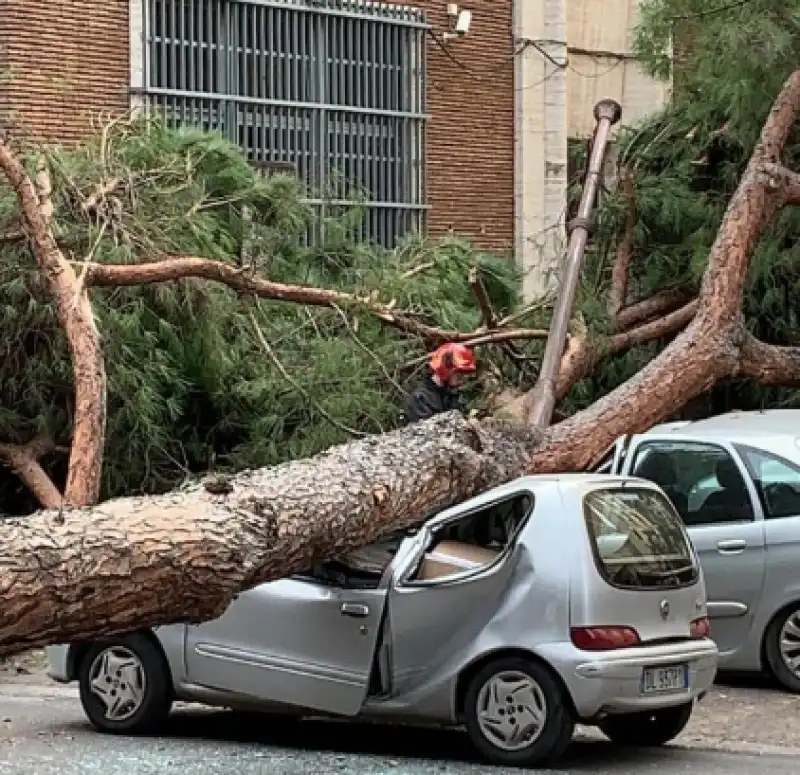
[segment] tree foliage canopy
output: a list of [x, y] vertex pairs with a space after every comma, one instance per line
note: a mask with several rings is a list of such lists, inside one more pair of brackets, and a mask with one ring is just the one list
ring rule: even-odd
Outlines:
[[[640, 124], [627, 127], [618, 138], [619, 164], [633, 175], [635, 209], [630, 291], [635, 299], [669, 288], [696, 293], [725, 209], [741, 177], [775, 95], [796, 66], [800, 34], [800, 1], [776, 3], [769, 0], [642, 0], [640, 25], [636, 31], [635, 50], [649, 74], [662, 78], [674, 75], [675, 93], [669, 106]], [[748, 327], [756, 336], [776, 344], [789, 345], [800, 343], [800, 266], [797, 237], [800, 232], [800, 209], [785, 208], [760, 243], [750, 263], [743, 308]], [[603, 331], [609, 320], [601, 304], [609, 285], [614, 255], [625, 227], [627, 201], [620, 188], [601, 199], [594, 251], [588, 254], [581, 304], [587, 322], [595, 331]], [[636, 372], [664, 343], [653, 342], [607, 360], [570, 395], [572, 408], [585, 406]], [[705, 412], [800, 405], [798, 391], [729, 383], [716, 387], [705, 403]], [[800, 136], [795, 129], [784, 153], [786, 165], [797, 170], [800, 159]], [[670, 41], [683, 53], [674, 73]]]
[[[250, 303], [218, 284], [187, 280], [148, 287], [93, 289], [92, 297], [107, 364], [110, 397], [103, 496], [173, 488], [189, 473], [216, 467], [262, 466], [309, 455], [347, 437], [347, 431], [374, 432], [395, 426], [408, 380], [418, 377], [421, 342], [400, 335], [369, 317], [275, 302]], [[358, 207], [319, 223], [295, 179], [284, 175], [261, 177], [238, 150], [219, 137], [189, 128], [177, 131], [153, 121], [116, 124], [74, 149], [50, 151], [57, 239], [71, 259], [125, 264], [164, 253], [198, 255], [229, 262], [237, 261], [246, 235], [255, 271], [277, 281], [313, 284], [367, 294], [380, 288], [383, 300], [396, 299], [398, 307], [423, 313], [443, 327], [470, 330], [481, 323], [465, 279], [471, 266], [480, 266], [488, 294], [501, 315], [516, 306], [518, 281], [511, 261], [475, 251], [456, 237], [435, 243], [411, 237], [393, 252], [358, 243], [351, 237], [362, 216]], [[8, 240], [0, 264], [0, 438], [17, 444], [43, 433], [64, 446], [70, 441], [73, 384], [65, 339], [27, 244]], [[0, 512], [33, 507], [11, 474], [0, 480]], [[15, 195], [0, 188], [0, 236], [17, 230]], [[112, 212], [100, 218], [86, 206], [101, 186], [116, 182], [106, 201]], [[297, 384], [289, 383], [254, 335], [250, 314], [254, 313], [273, 354]], [[323, 225], [325, 237], [309, 246], [306, 234]], [[53, 457], [50, 468], [58, 480], [64, 455]], [[242, 217], [245, 206], [252, 215], [252, 229]]]

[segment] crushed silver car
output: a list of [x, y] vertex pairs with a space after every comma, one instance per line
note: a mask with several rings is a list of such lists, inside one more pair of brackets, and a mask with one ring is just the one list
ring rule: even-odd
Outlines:
[[241, 595], [221, 617], [198, 626], [173, 625], [98, 642], [49, 647], [49, 676], [58, 681], [78, 681], [84, 710], [93, 724], [102, 731], [128, 733], [157, 729], [175, 698], [238, 709], [465, 726], [474, 745], [489, 761], [526, 767], [555, 760], [568, 745], [576, 722], [596, 725], [614, 742], [657, 746], [677, 737], [689, 720], [695, 702], [714, 682], [718, 649], [709, 636], [704, 583], [697, 557], [674, 509], [658, 487], [638, 479], [578, 474], [521, 478], [436, 515], [418, 529], [398, 532], [364, 550], [334, 559], [288, 579], [266, 583]]
[[715, 640], [720, 650], [720, 669], [747, 672], [769, 671], [787, 690], [800, 693], [800, 465], [800, 410], [787, 409], [750, 412], [733, 412], [698, 421], [662, 424], [643, 434], [619, 439], [603, 466], [605, 470], [645, 478], [659, 485], [671, 500], [685, 524], [703, 567], [708, 593], [708, 609]]

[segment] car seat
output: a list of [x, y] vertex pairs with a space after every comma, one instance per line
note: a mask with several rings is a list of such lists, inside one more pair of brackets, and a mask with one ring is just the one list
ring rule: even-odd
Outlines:
[[742, 474], [733, 459], [726, 457], [718, 462], [715, 469], [715, 473], [720, 489], [709, 494], [695, 514], [695, 521], [706, 523], [738, 521], [749, 521], [754, 518], [753, 505]]
[[688, 510], [688, 497], [678, 489], [678, 476], [675, 462], [669, 453], [656, 451], [649, 454], [634, 471], [635, 476], [646, 479], [658, 485], [668, 497], [684, 521]]

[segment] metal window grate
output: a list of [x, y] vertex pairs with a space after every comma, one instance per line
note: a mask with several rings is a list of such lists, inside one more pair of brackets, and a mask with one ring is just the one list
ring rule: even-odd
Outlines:
[[423, 11], [408, 6], [353, 0], [143, 0], [145, 33], [144, 104], [162, 109], [173, 124], [191, 123], [224, 134], [262, 166], [292, 165], [311, 193], [312, 201], [322, 216], [352, 204], [353, 198], [365, 199], [366, 214], [359, 237], [391, 248], [405, 231], [423, 231], [426, 212], [424, 178], [425, 79], [425, 36], [428, 25]]

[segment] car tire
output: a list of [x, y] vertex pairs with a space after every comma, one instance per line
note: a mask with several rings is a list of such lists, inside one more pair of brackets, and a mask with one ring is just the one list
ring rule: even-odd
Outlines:
[[[767, 629], [765, 636], [765, 654], [767, 665], [774, 678], [786, 689], [794, 693], [800, 693], [800, 675], [794, 673], [787, 665], [781, 650], [781, 642], [784, 629], [790, 622], [800, 628], [800, 605], [796, 605], [775, 617]], [[798, 649], [800, 652], [800, 639], [798, 639]]]
[[169, 667], [159, 647], [146, 635], [135, 634], [122, 637], [108, 639], [91, 644], [78, 667], [79, 694], [84, 711], [90, 721], [100, 732], [121, 734], [143, 734], [156, 730], [166, 719], [172, 706], [172, 691]]
[[677, 706], [642, 712], [609, 716], [598, 725], [601, 732], [613, 742], [622, 745], [649, 747], [661, 746], [676, 738], [684, 729], [690, 720], [693, 711], [694, 703], [690, 702]]
[[[497, 765], [525, 767], [552, 763], [562, 755], [571, 741], [575, 724], [566, 692], [558, 680], [547, 667], [533, 660], [517, 657], [502, 657], [488, 663], [473, 676], [466, 690], [464, 704], [464, 722], [472, 742], [481, 755]], [[515, 726], [517, 735], [527, 727], [527, 732], [522, 739], [514, 740]]]

